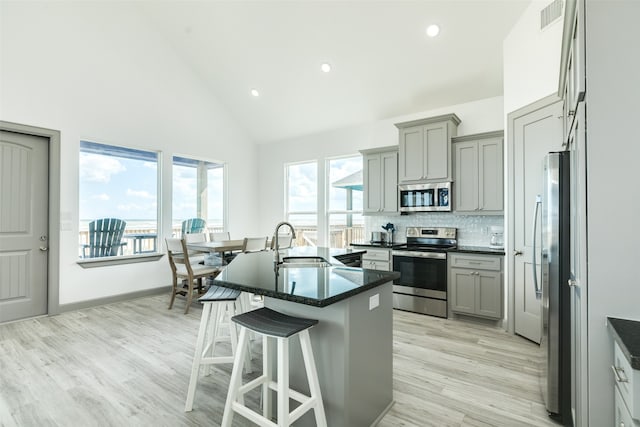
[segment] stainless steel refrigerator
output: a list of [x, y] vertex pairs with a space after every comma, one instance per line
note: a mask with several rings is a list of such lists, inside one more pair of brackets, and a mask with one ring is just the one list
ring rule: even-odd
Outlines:
[[570, 275], [570, 163], [569, 152], [551, 152], [544, 158], [543, 189], [541, 200], [541, 274], [539, 285], [535, 279], [536, 289], [542, 299], [542, 330], [541, 349], [544, 354], [540, 379], [545, 405], [551, 417], [564, 424], [569, 424], [571, 419], [571, 384], [570, 301], [570, 289], [568, 282]]

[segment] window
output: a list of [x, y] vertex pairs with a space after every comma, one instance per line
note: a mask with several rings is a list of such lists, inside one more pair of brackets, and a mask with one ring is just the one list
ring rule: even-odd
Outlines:
[[296, 246], [316, 246], [318, 237], [317, 233], [318, 229], [318, 184], [317, 161], [302, 163], [285, 165], [286, 199], [286, 212], [287, 220], [296, 228]]
[[327, 191], [328, 199], [327, 217], [328, 231], [328, 247], [344, 248], [349, 246], [351, 242], [364, 240], [364, 218], [362, 214], [363, 206], [363, 194], [362, 155], [332, 159], [328, 160], [328, 187]]
[[172, 162], [173, 167], [172, 222], [173, 236], [181, 236], [183, 221], [193, 218], [200, 218], [206, 220], [206, 227], [204, 232], [217, 232], [224, 231], [225, 226], [224, 191], [224, 164], [203, 160], [174, 156]]
[[81, 141], [79, 157], [79, 239], [80, 243], [79, 256], [83, 258], [90, 258], [129, 255], [157, 252], [158, 198], [158, 165], [159, 153], [85, 141]]

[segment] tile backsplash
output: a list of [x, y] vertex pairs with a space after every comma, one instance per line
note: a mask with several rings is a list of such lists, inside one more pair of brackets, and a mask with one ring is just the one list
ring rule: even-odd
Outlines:
[[504, 217], [501, 215], [455, 215], [450, 213], [434, 212], [427, 213], [418, 213], [406, 215], [394, 216], [365, 216], [365, 236], [370, 236], [370, 231], [384, 231], [380, 226], [390, 223], [394, 224], [396, 231], [394, 234], [394, 242], [406, 242], [406, 227], [454, 227], [458, 229], [458, 244], [466, 246], [489, 246], [489, 242], [491, 234], [490, 229], [491, 226], [504, 226]]

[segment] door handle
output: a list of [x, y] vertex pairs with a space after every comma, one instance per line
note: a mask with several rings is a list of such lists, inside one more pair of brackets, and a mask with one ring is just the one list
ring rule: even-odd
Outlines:
[[41, 246], [39, 247], [40, 251], [41, 251], [45, 252], [49, 250], [48, 249], [50, 248]]
[[515, 256], [519, 256], [523, 255], [523, 251], [519, 250], [514, 250], [513, 255]]
[[532, 265], [534, 284], [536, 298], [539, 299], [541, 298], [542, 292], [539, 286], [538, 282], [536, 262], [536, 251], [537, 229], [537, 219], [539, 208], [541, 204], [541, 196], [537, 195], [534, 209], [533, 222], [533, 234], [532, 238], [533, 242], [532, 259]]
[[576, 280], [572, 279], [569, 279], [567, 282], [569, 287], [575, 287], [577, 284]]

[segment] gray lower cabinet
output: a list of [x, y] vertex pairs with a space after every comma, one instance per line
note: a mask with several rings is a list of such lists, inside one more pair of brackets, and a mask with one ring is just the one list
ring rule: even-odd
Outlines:
[[366, 150], [362, 150], [363, 158], [364, 207], [363, 211], [364, 215], [398, 213], [398, 197], [397, 193], [398, 171], [398, 146], [391, 146], [378, 149]]
[[500, 320], [503, 316], [503, 291], [502, 256], [469, 254], [454, 254], [449, 255], [449, 270], [448, 274], [450, 307], [452, 312], [469, 315]]
[[615, 385], [614, 387], [615, 391], [614, 426], [619, 427], [640, 427], [640, 370], [632, 369], [631, 365], [626, 357], [619, 344], [614, 341], [614, 363], [612, 367]]
[[503, 130], [453, 138], [454, 164], [454, 212], [463, 213], [486, 214], [503, 214], [504, 205], [503, 164]]
[[391, 251], [388, 249], [367, 249], [367, 251], [362, 257], [362, 268], [374, 270], [387, 271], [391, 271]]

